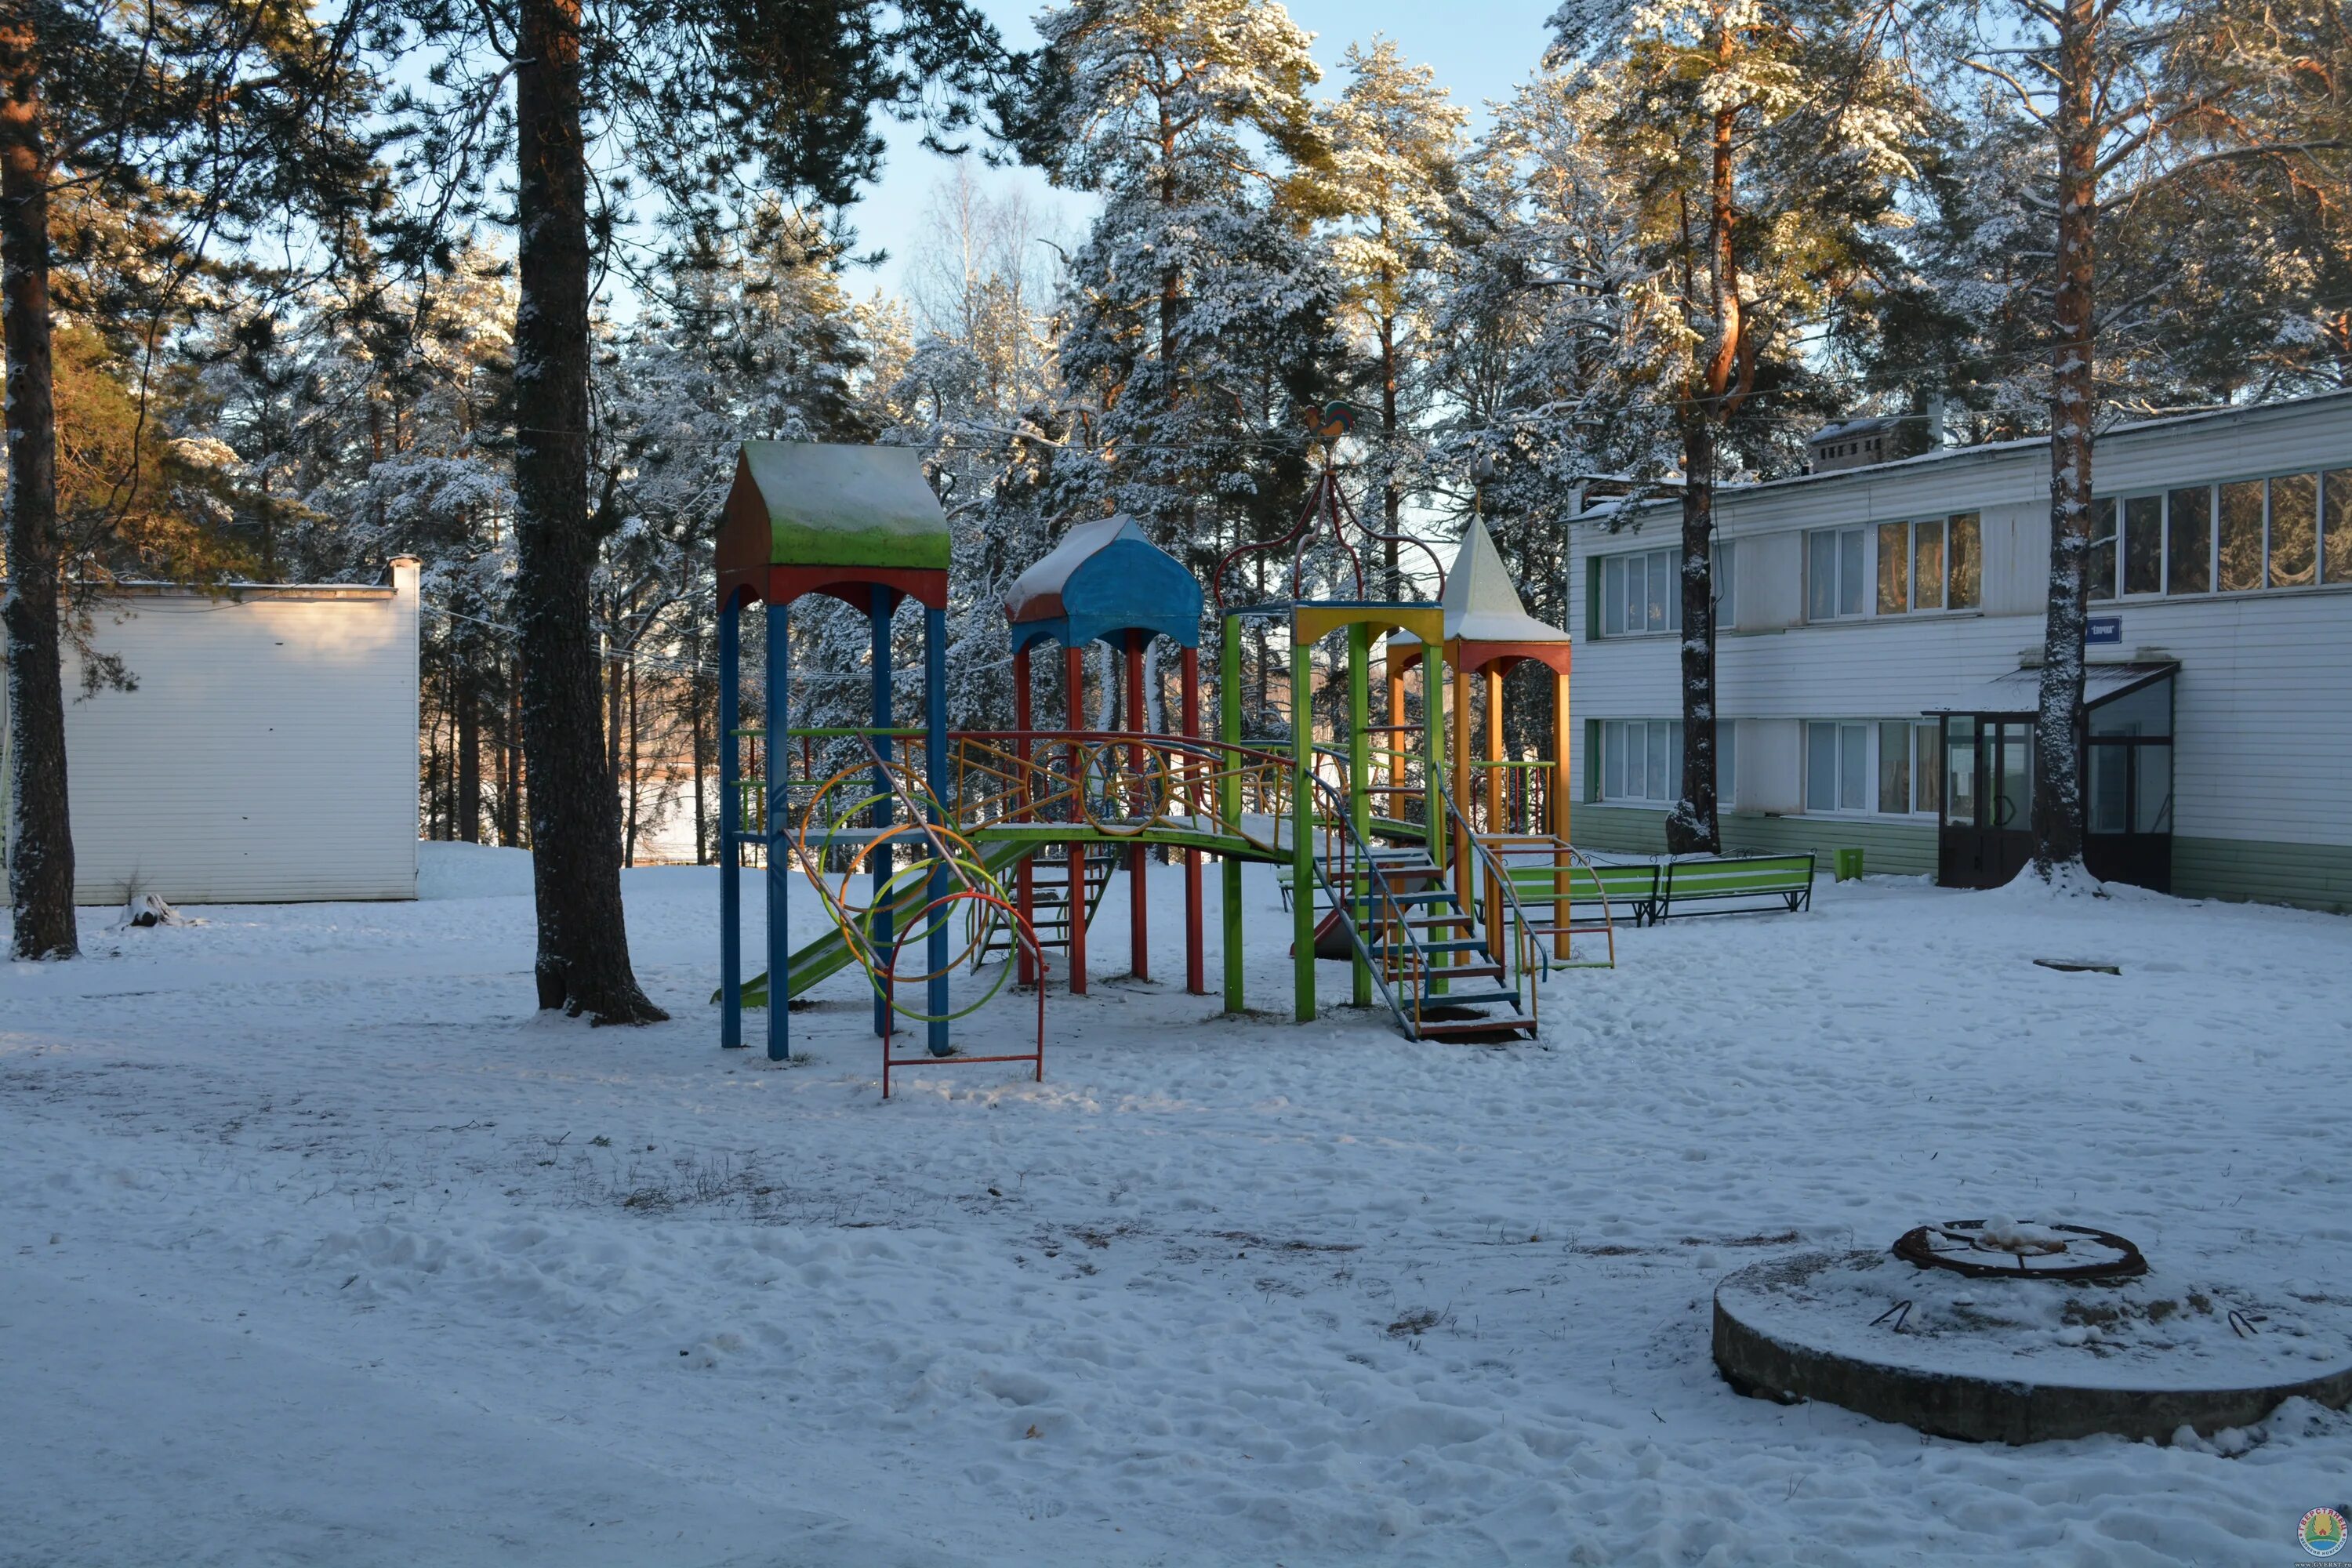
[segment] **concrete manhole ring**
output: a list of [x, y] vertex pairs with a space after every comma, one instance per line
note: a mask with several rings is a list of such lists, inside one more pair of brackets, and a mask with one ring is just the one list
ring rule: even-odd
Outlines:
[[2352, 1299], [2292, 1289], [2255, 1290], [2189, 1281], [2154, 1268], [2116, 1283], [1982, 1279], [1909, 1263], [1886, 1251], [1809, 1253], [1758, 1263], [1723, 1279], [1714, 1297], [1713, 1354], [1723, 1374], [1739, 1392], [1788, 1401], [1818, 1399], [1953, 1439], [2023, 1443], [2105, 1433], [2168, 1442], [2183, 1426], [2205, 1435], [2261, 1421], [2290, 1396], [2341, 1409], [2352, 1404]]

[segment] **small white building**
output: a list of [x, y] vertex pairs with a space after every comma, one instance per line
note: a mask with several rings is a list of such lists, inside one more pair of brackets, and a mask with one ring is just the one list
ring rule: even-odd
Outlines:
[[[1716, 512], [1723, 832], [1727, 850], [1864, 848], [1871, 870], [1930, 874], [1951, 885], [1991, 885], [2014, 873], [2030, 850], [2031, 735], [2049, 568], [2049, 447], [2039, 439], [1935, 452], [1916, 458], [1718, 490]], [[2352, 907], [2352, 393], [2148, 422], [2102, 434], [2094, 469], [2101, 505], [2092, 569], [2089, 860], [2099, 874], [2179, 893]], [[1670, 499], [1622, 514], [1592, 513], [1572, 525], [1570, 571], [1586, 607], [1575, 671], [1573, 838], [1585, 846], [1637, 852], [1662, 849], [1664, 813], [1680, 791], [1678, 503]]]
[[96, 609], [93, 647], [121, 658], [134, 689], [81, 692], [81, 667], [68, 649], [65, 676], [68, 785], [79, 904], [111, 904], [148, 892], [174, 903], [405, 900], [416, 896], [418, 751], [419, 563], [404, 557], [393, 562], [391, 585], [245, 585], [207, 594], [164, 586], [129, 586]]

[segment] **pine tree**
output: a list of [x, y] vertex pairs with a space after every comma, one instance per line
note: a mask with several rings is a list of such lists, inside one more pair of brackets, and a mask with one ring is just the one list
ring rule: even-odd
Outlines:
[[[1343, 318], [1358, 338], [1369, 372], [1377, 426], [1360, 426], [1369, 479], [1378, 487], [1381, 531], [1399, 533], [1405, 498], [1429, 481], [1428, 448], [1422, 437], [1435, 393], [1428, 368], [1427, 317], [1433, 307], [1449, 195], [1456, 184], [1465, 118], [1425, 66], [1408, 66], [1392, 41], [1376, 37], [1370, 50], [1350, 44], [1344, 59], [1349, 79], [1339, 96], [1321, 106], [1318, 119], [1330, 155], [1330, 174], [1317, 182], [1319, 200], [1338, 214], [1329, 243], [1343, 288]], [[1383, 576], [1388, 597], [1402, 597], [1397, 544], [1383, 543]]]
[[[621, 828], [600, 719], [593, 584], [602, 542], [622, 516], [590, 495], [591, 277], [599, 247], [611, 239], [639, 187], [625, 180], [608, 186], [613, 208], [591, 205], [591, 136], [604, 163], [635, 171], [658, 200], [670, 232], [698, 237], [739, 231], [779, 202], [839, 211], [879, 166], [883, 146], [867, 121], [875, 110], [931, 119], [932, 141], [963, 124], [1007, 63], [992, 27], [963, 0], [845, 0], [813, 9], [796, 0], [632, 0], [588, 12], [575, 0], [516, 0], [512, 10], [451, 0], [394, 0], [434, 58], [404, 108], [415, 128], [414, 166], [423, 183], [452, 195], [434, 210], [491, 216], [488, 180], [512, 132], [519, 290], [515, 333], [517, 566], [512, 593], [522, 661], [539, 944], [536, 972], [540, 1005], [615, 1023], [661, 1018], [633, 977], [620, 895]], [[502, 97], [508, 77], [515, 83], [510, 118]]]
[[[7, 843], [14, 950], [18, 958], [69, 957], [78, 952], [61, 684], [61, 574], [68, 562], [58, 491], [52, 203], [63, 192], [128, 218], [116, 232], [148, 249], [136, 267], [151, 351], [169, 321], [197, 302], [191, 286], [205, 271], [274, 236], [333, 265], [375, 199], [371, 144], [354, 130], [370, 102], [370, 81], [355, 66], [364, 13], [353, 6], [331, 28], [289, 0], [162, 0], [137, 9], [82, 0], [17, 0], [0, 15], [0, 330], [6, 336], [7, 568], [13, 585], [0, 612], [5, 628], [10, 731]], [[134, 442], [112, 506], [135, 501], [145, 473]]]
[[1325, 162], [1306, 94], [1318, 75], [1303, 32], [1270, 0], [1082, 0], [1045, 15], [1040, 91], [1020, 123], [1022, 148], [1060, 184], [1099, 194], [1103, 209], [1066, 269], [1068, 323], [1061, 342], [1061, 369], [1082, 409], [1083, 448], [1055, 465], [1055, 511], [1076, 519], [1125, 511], [1158, 542], [1204, 570], [1224, 545], [1251, 532], [1289, 526], [1303, 476], [1294, 411], [1325, 394], [1339, 357], [1329, 325], [1337, 285], [1303, 230], [1312, 207], [1306, 186]]
[[1659, 318], [1657, 395], [1675, 409], [1683, 447], [1681, 569], [1684, 795], [1666, 818], [1667, 847], [1677, 852], [1720, 850], [1716, 770], [1715, 597], [1710, 563], [1713, 504], [1726, 427], [1782, 369], [1802, 367], [1799, 333], [1851, 301], [1856, 284], [1890, 265], [1898, 182], [1910, 174], [1916, 118], [1911, 93], [1888, 55], [1881, 11], [1834, 0], [1769, 12], [1745, 0], [1674, 0], [1628, 8], [1618, 0], [1572, 0], [1553, 16], [1563, 55], [1581, 61], [1599, 110], [1592, 128], [1638, 211], [1651, 284], [1675, 305]]
[[[2329, 178], [2321, 156], [2340, 154], [2346, 144], [2342, 68], [2304, 75], [2291, 65], [2284, 83], [2248, 65], [2248, 39], [2316, 41], [2340, 63], [2345, 57], [2343, 26], [2292, 6], [2264, 16], [2225, 0], [1988, 0], [1958, 12], [1959, 32], [1946, 40], [1954, 61], [2008, 91], [2007, 108], [2033, 129], [2054, 253], [2046, 275], [2048, 310], [2040, 334], [2049, 361], [2050, 550], [2042, 675], [2034, 747], [2032, 876], [2054, 885], [2083, 879], [2084, 673], [2095, 444], [2105, 402], [2097, 371], [2101, 342], [2101, 214], [2124, 208], [2152, 212], [2223, 171], [2248, 170], [2311, 186]], [[2273, 63], [2300, 58], [2292, 42]]]

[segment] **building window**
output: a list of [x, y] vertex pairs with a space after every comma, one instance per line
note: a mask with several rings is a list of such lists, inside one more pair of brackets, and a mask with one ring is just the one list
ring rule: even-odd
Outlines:
[[1916, 601], [1923, 608], [1944, 605], [1946, 590], [1946, 524], [1938, 520], [1912, 524], [1911, 542], [1912, 559], [1911, 587]]
[[1935, 721], [1882, 721], [1876, 726], [1877, 811], [1892, 815], [1935, 814], [1939, 808], [1940, 769], [1937, 763], [1938, 726]]
[[1611, 720], [1601, 723], [1602, 798], [1606, 801], [1669, 805], [1680, 799], [1682, 781], [1683, 725], [1675, 721]]
[[2086, 565], [2087, 595], [2093, 601], [2112, 600], [2116, 592], [2117, 526], [2116, 502], [2111, 498], [2101, 498], [2093, 503], [2090, 551]]
[[2268, 483], [2269, 513], [2266, 582], [2272, 587], [2308, 586], [2316, 581], [2318, 510], [2318, 477], [2311, 473], [2272, 479]]
[[2352, 470], [2335, 470], [2325, 474], [2322, 488], [2323, 503], [2321, 520], [2321, 575], [2326, 583], [2352, 583]]
[[2212, 579], [2210, 561], [2212, 506], [2212, 486], [2173, 489], [2166, 499], [2167, 551], [2166, 581], [2168, 592], [2177, 595], [2202, 594], [2210, 590]]
[[1601, 560], [1601, 635], [1612, 637], [1682, 630], [1680, 586], [1673, 550], [1658, 550], [1638, 553], [1606, 556]]
[[1979, 514], [1968, 511], [1942, 519], [1812, 531], [1808, 537], [1808, 620], [1817, 621], [1975, 608], [1979, 604], [1981, 527]]
[[2223, 592], [2251, 591], [2263, 585], [2263, 483], [2258, 479], [2220, 485], [2218, 569], [2215, 581]]
[[1716, 614], [1715, 624], [1718, 631], [1734, 627], [1737, 623], [1735, 542], [1727, 541], [1716, 541], [1712, 546], [1710, 579], [1714, 589]]
[[2123, 559], [2122, 582], [2125, 595], [2152, 595], [2163, 591], [2163, 498], [2158, 496], [2129, 498], [2124, 504]]
[[1719, 720], [1717, 724], [1717, 780], [1718, 808], [1728, 808], [1736, 803], [1737, 761], [1737, 721]]
[[2098, 602], [2135, 596], [2186, 596], [2352, 582], [2352, 471], [2339, 470], [2177, 488], [2162, 494], [2097, 500], [2086, 573], [2088, 595]]
[[1809, 584], [1808, 619], [1821, 621], [1858, 616], [1865, 613], [1867, 530], [1860, 528], [1816, 531], [1809, 535]]
[[1805, 727], [1805, 805], [1808, 813], [1934, 815], [1940, 810], [1939, 726], [1934, 721], [1899, 720], [1871, 722], [1847, 721], [1809, 721]]
[[1868, 795], [1871, 764], [1869, 755], [1870, 726], [1857, 722], [1811, 722], [1807, 724], [1806, 809], [1810, 812], [1868, 812], [1871, 808]]
[[1953, 610], [1979, 608], [1980, 602], [1981, 578], [1981, 522], [1979, 514], [1972, 511], [1954, 514], [1948, 520], [1949, 572], [1947, 607]]

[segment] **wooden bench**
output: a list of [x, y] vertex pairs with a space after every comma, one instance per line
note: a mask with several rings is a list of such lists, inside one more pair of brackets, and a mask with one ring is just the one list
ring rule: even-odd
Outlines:
[[1759, 912], [1796, 912], [1809, 908], [1817, 856], [1810, 852], [1801, 855], [1758, 856], [1670, 860], [1659, 868], [1659, 891], [1648, 916], [1652, 923], [1675, 916]]

